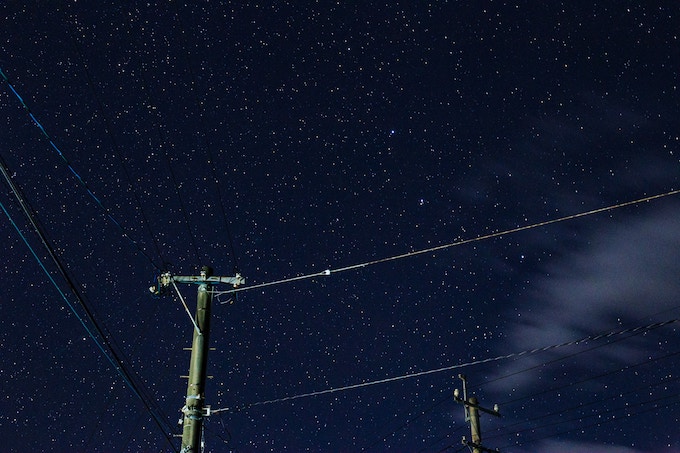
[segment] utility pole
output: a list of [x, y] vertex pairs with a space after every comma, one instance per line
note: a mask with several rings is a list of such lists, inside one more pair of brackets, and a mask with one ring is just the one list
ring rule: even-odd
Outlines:
[[234, 277], [218, 277], [212, 275], [212, 269], [205, 265], [198, 276], [175, 276], [168, 273], [161, 274], [158, 280], [159, 286], [149, 288], [153, 293], [158, 294], [165, 292], [171, 285], [179, 292], [175, 283], [189, 283], [198, 285], [197, 303], [196, 314], [192, 321], [194, 328], [186, 398], [184, 406], [181, 410], [183, 417], [180, 422], [183, 426], [182, 440], [180, 453], [197, 453], [201, 450], [203, 426], [203, 418], [210, 415], [210, 406], [205, 405], [205, 388], [207, 364], [207, 356], [209, 348], [210, 319], [212, 299], [212, 288], [215, 283], [228, 283], [236, 287], [245, 283], [245, 279], [238, 274]]
[[482, 440], [479, 413], [480, 411], [492, 415], [499, 417], [501, 416], [498, 409], [498, 405], [494, 405], [494, 410], [487, 409], [480, 406], [477, 398], [473, 396], [469, 398], [467, 396], [467, 384], [465, 375], [459, 374], [459, 378], [463, 381], [463, 397], [461, 398], [458, 389], [454, 389], [454, 400], [459, 403], [464, 405], [465, 409], [465, 421], [470, 422], [471, 432], [471, 442], [467, 441], [465, 437], [462, 438], [462, 444], [472, 448], [472, 453], [489, 453], [498, 452], [498, 449], [494, 450], [487, 448], [482, 445]]

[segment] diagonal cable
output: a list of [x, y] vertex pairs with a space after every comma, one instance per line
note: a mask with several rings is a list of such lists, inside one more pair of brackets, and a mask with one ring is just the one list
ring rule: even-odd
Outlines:
[[131, 373], [127, 368], [113, 344], [102, 327], [97, 321], [92, 310], [86, 302], [84, 297], [69, 274], [39, 225], [32, 209], [22, 195], [20, 190], [11, 177], [4, 161], [0, 156], [0, 172], [9, 186], [20, 205], [24, 214], [29, 221], [56, 267], [83, 309], [90, 324], [94, 327], [94, 331], [88, 327], [83, 317], [78, 314], [73, 305], [68, 299], [56, 282], [2, 203], [0, 203], [1, 208], [50, 281], [60, 294], [69, 308], [83, 326], [100, 350], [132, 391], [143, 404], [163, 433], [167, 441], [172, 445], [172, 437], [170, 433], [170, 424], [159, 415], [156, 408], [152, 407], [153, 401], [148, 396], [144, 396], [143, 390], [135, 381]]
[[329, 269], [319, 272], [252, 285], [224, 291], [215, 291], [216, 295], [233, 293], [288, 283], [302, 280], [328, 276], [337, 273], [356, 270], [383, 263], [412, 257], [425, 254], [437, 252], [442, 250], [512, 234], [545, 226], [614, 210], [680, 194], [680, 188], [666, 192], [587, 211], [539, 222], [458, 241], [378, 259], [351, 265], [335, 269]]
[[71, 164], [70, 162], [35, 116], [8, 78], [4, 71], [0, 67], [0, 74], [7, 85], [19, 101], [24, 109], [28, 114], [32, 121], [40, 130], [51, 146], [56, 152], [79, 183], [81, 184], [88, 194], [103, 211], [105, 215], [120, 231], [123, 237], [127, 239], [136, 247], [137, 251], [147, 258], [147, 259], [155, 269], [160, 270], [153, 260], [141, 246], [133, 238], [129, 236], [126, 230], [122, 225], [111, 213], [109, 209], [105, 206], [101, 200], [91, 189], [85, 181]]
[[527, 356], [556, 349], [629, 334], [635, 335], [639, 334], [675, 323], [680, 322], [679, 318], [635, 327], [604, 332], [561, 343], [479, 360], [412, 373], [345, 386], [310, 392], [257, 402], [231, 408], [215, 409], [211, 412], [236, 411], [259, 406], [334, 393], [403, 380], [416, 378], [432, 374], [498, 361]]

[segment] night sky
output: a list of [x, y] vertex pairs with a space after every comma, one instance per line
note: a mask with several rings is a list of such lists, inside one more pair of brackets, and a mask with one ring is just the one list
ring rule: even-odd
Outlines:
[[[502, 419], [482, 414], [483, 445], [506, 452], [584, 452], [607, 453], [680, 452], [680, 326], [643, 327], [680, 318], [680, 91], [680, 7], [679, 3], [611, 1], [596, 2], [403, 2], [83, 2], [3, 2], [0, 8], [0, 156], [60, 265], [55, 263], [4, 177], [1, 187], [0, 346], [0, 452], [178, 452], [178, 423], [185, 396], [192, 326], [176, 292], [156, 298], [148, 290], [161, 271], [194, 276], [206, 264], [225, 277], [240, 271], [250, 285], [352, 267], [323, 276], [214, 296], [206, 403], [219, 411], [205, 421], [205, 451], [425, 452], [466, 451], [460, 437], [470, 435], [463, 409], [451, 396], [461, 372], [485, 408], [499, 403]], [[181, 284], [179, 290], [193, 313], [197, 288]], [[570, 216], [662, 194], [666, 196], [574, 218]], [[550, 347], [621, 330], [627, 332], [568, 346]], [[562, 218], [566, 219], [505, 234], [494, 234]], [[441, 250], [407, 255], [449, 243]]]

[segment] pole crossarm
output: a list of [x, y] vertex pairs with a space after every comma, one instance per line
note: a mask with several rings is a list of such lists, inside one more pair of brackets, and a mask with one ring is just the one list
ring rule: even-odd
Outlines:
[[149, 291], [153, 294], [159, 296], [167, 294], [169, 289], [174, 283], [197, 284], [199, 285], [206, 284], [211, 286], [217, 284], [223, 283], [232, 285], [234, 289], [246, 284], [246, 279], [238, 273], [234, 276], [214, 276], [202, 270], [200, 275], [188, 276], [173, 275], [169, 272], [162, 272], [157, 278], [157, 285], [150, 286]]
[[199, 284], [204, 283], [213, 284], [224, 283], [233, 285], [235, 287], [245, 284], [245, 279], [239, 274], [235, 274], [237, 275], [232, 277], [222, 276], [209, 276], [205, 277], [201, 276], [171, 276], [172, 280], [178, 283], [192, 283]]

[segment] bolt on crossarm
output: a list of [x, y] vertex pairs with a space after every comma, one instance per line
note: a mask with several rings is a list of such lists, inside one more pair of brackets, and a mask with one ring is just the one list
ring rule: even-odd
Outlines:
[[198, 285], [196, 314], [193, 320], [194, 328], [185, 405], [182, 409], [183, 417], [180, 422], [183, 426], [181, 453], [196, 453], [200, 451], [203, 423], [203, 418], [210, 415], [210, 406], [205, 405], [205, 386], [207, 375], [207, 358], [209, 347], [210, 321], [213, 285], [219, 283], [227, 283], [236, 286], [244, 284], [245, 280], [238, 274], [234, 277], [217, 277], [212, 275], [212, 269], [204, 265], [199, 276], [174, 276], [167, 273], [161, 275], [158, 280], [160, 288], [151, 287], [152, 292], [158, 293], [176, 283], [192, 283]]

